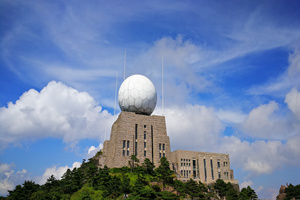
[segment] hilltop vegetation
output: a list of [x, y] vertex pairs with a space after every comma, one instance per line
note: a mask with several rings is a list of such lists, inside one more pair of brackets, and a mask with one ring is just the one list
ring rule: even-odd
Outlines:
[[134, 199], [182, 199], [186, 197], [201, 199], [239, 199], [243, 200], [250, 199], [257, 199], [255, 191], [250, 188], [243, 188], [239, 194], [230, 183], [226, 183], [222, 180], [218, 179], [214, 185], [208, 186], [200, 182], [197, 182], [191, 179], [187, 182], [182, 182], [175, 179], [175, 174], [170, 170], [168, 161], [165, 157], [161, 158], [159, 167], [155, 169], [153, 164], [149, 159], [145, 159], [144, 163], [140, 164], [138, 159], [133, 155], [129, 163], [129, 167], [115, 168], [110, 169], [105, 166], [103, 169], [97, 167], [97, 160], [91, 158], [87, 163], [84, 159], [80, 168], [68, 169], [62, 177], [61, 180], [57, 180], [53, 175], [49, 177], [44, 185], [39, 185], [31, 181], [26, 181], [21, 185], [17, 185], [15, 189], [9, 192], [8, 197], [0, 197], [0, 199], [16, 199], [25, 200], [32, 199], [36, 200], [57, 199], [79, 200], [84, 199], [123, 199], [126, 197], [131, 200]]

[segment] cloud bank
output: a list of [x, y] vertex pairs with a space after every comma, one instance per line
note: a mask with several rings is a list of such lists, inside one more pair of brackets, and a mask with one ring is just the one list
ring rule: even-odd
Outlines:
[[103, 110], [87, 92], [80, 92], [59, 82], [52, 81], [39, 92], [33, 89], [31, 89], [23, 94], [15, 103], [10, 102], [7, 107], [0, 107], [0, 145], [2, 149], [6, 148], [9, 144], [20, 144], [21, 141], [33, 141], [38, 139], [50, 137], [61, 138], [68, 144], [75, 144], [80, 140], [86, 138], [91, 138], [101, 140], [105, 139], [104, 138], [105, 127], [109, 131], [112, 123], [115, 118], [105, 110]]

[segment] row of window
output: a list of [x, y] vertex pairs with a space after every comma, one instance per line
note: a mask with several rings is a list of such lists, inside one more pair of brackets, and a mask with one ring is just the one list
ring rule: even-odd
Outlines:
[[187, 178], [191, 175], [191, 171], [189, 170], [181, 170], [181, 176], [185, 177], [183, 178]]
[[190, 166], [192, 164], [190, 163], [181, 163], [181, 166]]
[[163, 157], [161, 156], [165, 157], [165, 153], [159, 153], [159, 158]]
[[126, 144], [127, 142], [127, 147], [128, 149], [130, 145], [130, 141], [123, 140], [123, 148], [126, 148]]
[[[204, 172], [205, 180], [206, 182], [207, 180], [207, 176], [206, 159], [203, 159]], [[210, 164], [212, 180], [214, 180], [214, 174], [213, 165], [213, 161], [214, 160], [210, 159]], [[190, 170], [185, 170], [181, 170], [181, 174], [184, 178], [188, 177], [188, 171], [189, 171], [190, 174]], [[196, 175], [196, 160], [193, 160], [193, 171], [195, 177]], [[181, 163], [181, 166], [190, 166], [190, 163]], [[228, 172], [224, 172], [224, 178], [227, 178], [228, 180]], [[190, 162], [190, 159], [181, 159], [181, 161]], [[217, 165], [219, 169], [220, 167], [220, 161], [218, 159]], [[218, 172], [218, 178], [221, 178], [221, 172]], [[228, 162], [224, 162], [224, 167], [227, 166], [228, 166]]]
[[190, 162], [190, 159], [181, 159], [181, 162]]
[[163, 144], [159, 143], [159, 150], [165, 150], [165, 144]]

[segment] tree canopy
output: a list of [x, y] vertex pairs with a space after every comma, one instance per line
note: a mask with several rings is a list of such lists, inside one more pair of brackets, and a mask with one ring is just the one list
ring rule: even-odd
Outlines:
[[[187, 197], [205, 199], [213, 198], [218, 199], [218, 195], [227, 199], [234, 199], [238, 195], [230, 183], [226, 183], [222, 180], [217, 180], [213, 186], [207, 186], [201, 182], [197, 182], [192, 179], [186, 182], [177, 181], [174, 173], [170, 168], [168, 160], [164, 157], [162, 157], [156, 169], [154, 165], [149, 159], [145, 159], [143, 164], [139, 165], [139, 160], [132, 155], [129, 167], [115, 168], [110, 169], [105, 166], [102, 168], [98, 168], [97, 161], [93, 159], [83, 160], [81, 167], [67, 170], [63, 175], [60, 180], [51, 175], [43, 185], [39, 185], [32, 181], [26, 181], [21, 185], [17, 185], [15, 189], [9, 192], [9, 196], [0, 199], [32, 199], [36, 200], [53, 199], [77, 200], [82, 199], [125, 199], [123, 198], [132, 199], [181, 199]], [[255, 197], [255, 192], [250, 188], [243, 189], [238, 198], [243, 199], [247, 199]]]

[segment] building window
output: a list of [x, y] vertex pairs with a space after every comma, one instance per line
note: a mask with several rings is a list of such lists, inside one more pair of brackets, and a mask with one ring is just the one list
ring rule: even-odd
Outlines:
[[210, 160], [211, 168], [212, 180], [214, 180], [214, 176], [213, 167], [213, 163], [212, 159]]
[[146, 128], [146, 125], [144, 125], [144, 128]]
[[128, 149], [130, 145], [130, 141], [127, 141], [127, 147]]
[[159, 153], [159, 158], [161, 158], [161, 153]]
[[165, 157], [165, 153], [163, 153], [163, 157]]
[[138, 124], [135, 124], [135, 139], [137, 139], [138, 133]]
[[221, 179], [221, 172], [218, 172], [218, 178]]
[[144, 157], [146, 157], [146, 149], [144, 152]]
[[223, 162], [223, 166], [225, 167], [225, 162]]
[[135, 142], [135, 154], [137, 157], [137, 142]]
[[129, 156], [129, 150], [127, 150], [127, 156]]
[[144, 140], [146, 140], [146, 130], [144, 133]]
[[165, 150], [165, 144], [163, 144], [163, 150]]
[[193, 160], [193, 177], [196, 177], [196, 160]]
[[181, 175], [183, 175], [183, 170], [181, 170]]
[[220, 167], [220, 161], [218, 159], [217, 165], [219, 169]]
[[181, 166], [183, 166], [183, 163], [181, 163]]
[[146, 148], [146, 142], [144, 142], [144, 148]]
[[159, 143], [159, 150], [161, 150], [161, 143]]
[[124, 139], [123, 142], [123, 148], [125, 148], [126, 141]]
[[123, 156], [125, 156], [125, 150], [123, 150]]
[[204, 168], [205, 182], [207, 182], [207, 177], [206, 164], [206, 160], [204, 159], [203, 158]]

